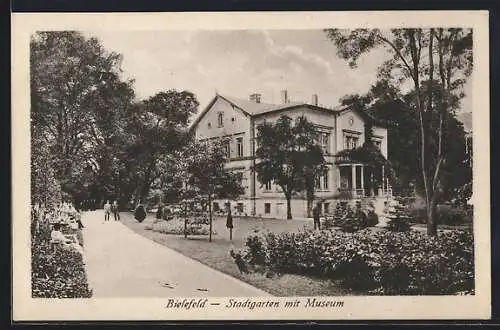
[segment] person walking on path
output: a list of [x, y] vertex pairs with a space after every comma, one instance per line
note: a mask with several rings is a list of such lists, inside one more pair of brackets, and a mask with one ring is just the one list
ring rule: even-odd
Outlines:
[[109, 221], [110, 216], [111, 212], [111, 205], [108, 200], [104, 206], [105, 217], [105, 221]]
[[118, 206], [118, 202], [115, 200], [112, 205], [111, 208], [112, 212], [113, 212], [115, 222], [120, 220], [120, 216]]
[[318, 230], [320, 230], [320, 210], [319, 205], [316, 205], [313, 209], [313, 214], [314, 226], [315, 231], [317, 227]]

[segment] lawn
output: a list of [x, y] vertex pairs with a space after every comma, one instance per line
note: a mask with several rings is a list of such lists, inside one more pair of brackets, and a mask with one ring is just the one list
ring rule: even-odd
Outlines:
[[210, 267], [239, 279], [276, 296], [330, 296], [355, 294], [344, 289], [338, 282], [298, 275], [285, 274], [272, 278], [268, 278], [264, 275], [255, 273], [249, 274], [241, 274], [229, 253], [231, 248], [243, 248], [246, 235], [256, 229], [266, 229], [278, 233], [289, 231], [297, 231], [304, 228], [310, 228], [313, 221], [242, 218], [234, 218], [233, 240], [229, 240], [229, 232], [225, 225], [225, 217], [215, 217], [213, 223], [214, 228], [218, 234], [213, 236], [212, 242], [208, 242], [208, 236], [189, 237], [185, 239], [182, 235], [168, 235], [144, 229], [146, 223], [151, 223], [155, 218], [150, 214], [143, 223], [138, 223], [130, 213], [122, 213], [122, 222], [133, 231], [158, 243], [168, 247], [186, 256], [196, 260]]

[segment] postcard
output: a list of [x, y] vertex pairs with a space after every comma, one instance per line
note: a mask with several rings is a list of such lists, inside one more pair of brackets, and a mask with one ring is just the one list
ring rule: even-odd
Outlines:
[[489, 50], [488, 11], [359, 11], [347, 12], [82, 13], [12, 13], [13, 286], [13, 320], [22, 321], [111, 320], [344, 320], [489, 319], [491, 314], [489, 132]]

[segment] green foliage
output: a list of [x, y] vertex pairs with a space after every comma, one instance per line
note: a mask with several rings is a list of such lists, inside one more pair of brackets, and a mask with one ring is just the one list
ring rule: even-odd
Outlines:
[[[35, 298], [91, 298], [92, 292], [89, 288], [82, 257], [80, 253], [74, 250], [58, 249], [54, 252], [50, 244], [50, 226], [46, 222], [41, 222], [38, 235], [32, 237], [31, 249], [32, 295]], [[75, 231], [68, 228], [65, 233], [77, 234], [80, 245], [84, 245], [80, 230]]]
[[326, 216], [323, 225], [323, 229], [331, 229], [334, 227], [338, 227], [341, 231], [348, 232], [355, 232], [370, 227], [372, 227], [378, 224], [378, 215], [370, 208], [362, 208], [359, 204], [354, 211], [349, 204], [344, 202], [338, 202], [334, 211], [334, 213], [330, 216]]
[[[438, 200], [447, 194], [445, 186], [456, 181], [456, 176], [449, 173], [449, 164], [453, 164], [457, 152], [450, 151], [452, 142], [455, 138], [448, 125], [464, 94], [462, 87], [472, 73], [472, 30], [457, 28], [431, 28], [427, 29], [398, 28], [385, 31], [377, 29], [355, 29], [351, 30], [331, 29], [325, 30], [327, 37], [337, 46], [337, 55], [346, 60], [353, 68], [361, 56], [376, 48], [385, 50], [391, 55], [379, 68], [378, 77], [398, 86], [410, 80], [413, 84], [413, 89], [402, 102], [407, 110], [413, 108], [417, 124], [412, 132], [418, 135], [420, 143], [410, 151], [417, 155], [420, 176], [419, 180], [425, 196], [428, 218], [428, 235], [436, 235], [437, 229], [433, 211]], [[458, 164], [467, 163], [459, 160]], [[358, 102], [360, 98], [352, 100]]]
[[411, 227], [411, 223], [413, 219], [410, 213], [406, 207], [396, 204], [398, 205], [391, 206], [388, 213], [388, 218], [390, 219], [387, 224], [387, 230], [395, 232], [405, 232], [410, 231]]
[[227, 161], [225, 152], [223, 147], [224, 141], [211, 142], [213, 143], [203, 142], [194, 144], [196, 152], [191, 158], [187, 166], [187, 172], [189, 176], [187, 182], [188, 185], [196, 189], [202, 196], [206, 196], [211, 198], [215, 197], [229, 199], [237, 198], [244, 193], [244, 189], [241, 184], [241, 174], [237, 173], [233, 173], [226, 169], [225, 165]]
[[32, 150], [37, 151], [31, 153], [31, 200], [33, 206], [37, 201], [49, 205], [54, 205], [61, 200], [62, 195], [60, 182], [57, 180], [55, 170], [55, 165], [50, 153], [48, 146], [46, 145], [37, 131], [32, 130]]
[[188, 91], [169, 90], [164, 92], [160, 92], [140, 103], [135, 107], [127, 126], [128, 130], [134, 138], [126, 149], [126, 153], [131, 160], [131, 172], [135, 174], [135, 180], [140, 183], [135, 187], [138, 197], [143, 200], [147, 197], [151, 187], [164, 188], [162, 181], [168, 181], [164, 177], [171, 165], [173, 153], [180, 150], [189, 140], [187, 129], [189, 117], [196, 112], [199, 104], [194, 94]]
[[375, 294], [404, 295], [474, 293], [474, 257], [472, 232], [456, 231], [440, 234], [436, 237], [430, 237], [418, 232], [396, 233], [385, 231], [374, 232], [365, 230], [350, 234], [325, 230], [326, 231], [305, 231], [297, 233], [253, 233], [247, 239], [245, 249], [241, 252], [247, 262], [257, 264], [284, 273], [305, 274], [340, 280], [348, 287], [354, 290], [368, 292]]
[[283, 114], [275, 123], [263, 123], [257, 127], [257, 136], [258, 146], [256, 153], [259, 160], [255, 167], [257, 178], [262, 184], [273, 182], [281, 187], [287, 201], [287, 219], [291, 219], [290, 200], [292, 195], [301, 191], [306, 191], [308, 200], [314, 200], [314, 188], [315, 180], [327, 169], [321, 148], [318, 144], [319, 133], [314, 126], [304, 117], [298, 117], [295, 121]]
[[[473, 214], [472, 210], [466, 209], [460, 206], [459, 207], [448, 205], [438, 205], [436, 211], [436, 216], [438, 224], [439, 225], [457, 226], [458, 225], [471, 225], [473, 220]], [[426, 209], [421, 207], [416, 207], [408, 210], [408, 212], [411, 217], [413, 222], [420, 223], [426, 223]]]
[[136, 209], [134, 213], [134, 218], [139, 222], [140, 222], [144, 221], [147, 215], [145, 208], [143, 205], [139, 205]]
[[[91, 186], [102, 186], [101, 197], [109, 187], [114, 185], [114, 171], [118, 170], [116, 162], [117, 153], [127, 136], [123, 123], [123, 119], [133, 100], [132, 81], [121, 81], [121, 55], [106, 51], [97, 39], [84, 37], [80, 32], [65, 31], [35, 32], [30, 41], [30, 82], [31, 102], [32, 158], [40, 157], [41, 149], [32, 147], [40, 140], [48, 148], [53, 164], [53, 174], [49, 175], [55, 178], [65, 194], [79, 202], [90, 197]], [[37, 177], [32, 177], [33, 182], [37, 181]], [[34, 175], [38, 175], [35, 168]]]

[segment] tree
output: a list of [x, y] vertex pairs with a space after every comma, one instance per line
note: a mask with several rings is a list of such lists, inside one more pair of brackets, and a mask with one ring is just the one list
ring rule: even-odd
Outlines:
[[210, 225], [209, 242], [212, 238], [212, 202], [215, 198], [228, 199], [236, 198], [245, 192], [241, 184], [241, 175], [237, 173], [233, 173], [225, 167], [227, 160], [227, 156], [223, 146], [228, 142], [222, 140], [220, 141], [208, 142], [208, 141], [196, 143], [196, 147], [190, 150], [196, 150], [196, 154], [191, 156], [187, 168], [188, 176], [187, 185], [194, 189], [208, 201], [209, 217]]
[[[383, 47], [389, 52], [390, 56], [379, 69], [379, 76], [401, 83], [409, 80], [413, 83], [414, 96], [412, 102], [416, 110], [420, 140], [418, 153], [420, 162], [420, 171], [424, 188], [427, 213], [427, 233], [432, 236], [437, 234], [436, 207], [440, 192], [439, 188], [446, 151], [443, 146], [446, 112], [450, 111], [449, 100], [452, 95], [462, 97], [460, 89], [472, 71], [472, 30], [456, 29], [432, 28], [428, 29], [392, 29], [388, 31], [382, 31], [378, 29], [357, 29], [351, 30], [329, 29], [325, 30], [328, 37], [337, 47], [337, 54], [342, 58], [349, 60], [350, 67], [355, 67], [360, 56], [375, 48]], [[428, 141], [433, 132], [429, 124], [428, 117], [431, 112], [438, 112], [437, 142], [436, 161], [431, 161], [429, 154]], [[434, 92], [435, 70], [442, 96], [435, 100]], [[426, 93], [427, 97], [426, 103], [422, 91], [422, 81], [428, 81]]]
[[[418, 155], [415, 151], [418, 147], [420, 138], [418, 132], [419, 128], [417, 112], [413, 103], [414, 91], [404, 93], [386, 80], [378, 80], [369, 90], [366, 94], [358, 95], [346, 95], [339, 101], [345, 106], [356, 106], [359, 110], [367, 112], [377, 119], [388, 123], [388, 147], [391, 166], [397, 174], [393, 183], [393, 190], [401, 194], [415, 190], [420, 194], [425, 195], [424, 186], [421, 178]], [[455, 199], [454, 194], [462, 185], [471, 180], [471, 167], [467, 165], [467, 155], [465, 146], [466, 140], [463, 126], [452, 111], [447, 111], [444, 122], [446, 123], [443, 143], [448, 151], [445, 155], [446, 159], [444, 163], [442, 177], [440, 181], [441, 191], [439, 201], [449, 201]], [[434, 151], [428, 153], [428, 158], [436, 161], [437, 140], [430, 135], [428, 143], [429, 149]], [[437, 131], [439, 123], [439, 117], [437, 112], [433, 110], [433, 115], [429, 115], [429, 127]], [[455, 96], [450, 103], [451, 110], [459, 109], [459, 100]], [[426, 100], [427, 82], [423, 81], [422, 88], [423, 99]], [[434, 83], [434, 98], [439, 98], [440, 88]], [[365, 125], [366, 142], [370, 142], [369, 135], [370, 125]]]
[[[121, 55], [113, 52], [107, 52], [96, 38], [87, 38], [78, 32], [68, 31], [56, 32], [38, 32], [33, 35], [30, 42], [30, 69], [31, 119], [32, 132], [36, 130], [45, 132], [41, 137], [53, 158], [54, 174], [66, 194], [83, 196], [80, 186], [97, 186], [101, 180], [108, 183], [111, 170], [107, 166], [117, 146], [121, 146], [120, 137], [124, 136], [120, 123], [134, 97], [131, 81], [120, 80], [121, 68]], [[33, 148], [33, 153], [40, 152]], [[89, 168], [91, 162], [94, 166]]]
[[298, 117], [293, 124], [291, 117], [283, 115], [274, 123], [263, 123], [257, 127], [258, 131], [257, 135], [258, 145], [256, 153], [259, 160], [255, 167], [259, 182], [266, 184], [273, 182], [281, 187], [287, 201], [287, 219], [292, 219], [291, 208], [292, 195], [305, 189], [309, 206], [314, 198], [315, 181], [325, 170], [325, 163], [322, 150], [318, 144], [319, 133], [312, 124], [304, 117]]
[[136, 174], [137, 194], [141, 200], [146, 198], [152, 183], [162, 174], [160, 162], [171, 153], [181, 149], [187, 139], [187, 127], [189, 117], [196, 112], [199, 103], [193, 93], [186, 91], [169, 90], [155, 95], [137, 105], [133, 110], [132, 117], [127, 126], [129, 132], [135, 136], [135, 140], [127, 147], [128, 158], [132, 161], [131, 172]]
[[54, 161], [50, 154], [49, 149], [43, 138], [41, 137], [42, 133], [38, 131], [34, 130], [31, 137], [32, 143], [31, 148], [36, 151], [31, 153], [31, 199], [32, 205], [39, 203], [46, 205], [54, 205], [61, 199], [61, 187], [55, 175], [54, 165]]

